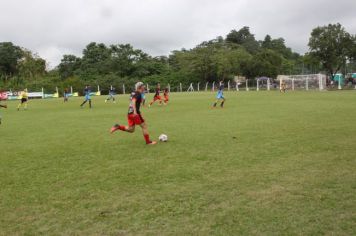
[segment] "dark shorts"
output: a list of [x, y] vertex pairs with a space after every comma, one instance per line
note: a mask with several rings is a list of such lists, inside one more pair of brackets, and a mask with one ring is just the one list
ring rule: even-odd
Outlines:
[[145, 121], [142, 116], [141, 114], [136, 115], [132, 114], [128, 114], [128, 125], [131, 127], [136, 125], [140, 125], [145, 122]]
[[21, 103], [25, 103], [29, 100], [26, 98], [22, 98], [21, 101]]

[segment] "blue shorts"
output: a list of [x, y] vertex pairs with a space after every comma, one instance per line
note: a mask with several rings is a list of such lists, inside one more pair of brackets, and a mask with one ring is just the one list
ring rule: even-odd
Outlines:
[[223, 94], [219, 93], [218, 95], [217, 93], [217, 99], [225, 99]]
[[86, 95], [85, 98], [85, 100], [91, 100], [91, 99], [90, 95]]

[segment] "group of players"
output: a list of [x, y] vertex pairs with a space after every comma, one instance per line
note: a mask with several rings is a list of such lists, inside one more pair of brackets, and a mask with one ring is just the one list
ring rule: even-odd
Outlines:
[[[116, 124], [111, 128], [110, 132], [113, 133], [117, 131], [121, 131], [130, 133], [134, 133], [137, 125], [141, 127], [145, 141], [147, 145], [154, 145], [158, 142], [151, 140], [148, 131], [147, 124], [141, 113], [140, 109], [142, 104], [144, 104], [145, 98], [145, 93], [146, 89], [144, 84], [142, 82], [138, 82], [135, 86], [135, 91], [131, 95], [127, 118], [128, 124], [127, 126]], [[218, 102], [221, 101], [220, 107], [223, 108], [226, 100], [223, 93], [224, 91], [224, 84], [221, 80], [217, 95], [217, 99], [213, 105], [214, 109], [216, 107]], [[160, 95], [160, 91], [161, 89], [159, 84], [158, 84], [155, 91], [155, 95], [152, 102], [149, 105], [149, 107], [158, 100], [162, 105], [162, 99]], [[169, 99], [168, 95], [169, 91], [167, 87], [164, 91], [164, 98], [163, 100], [164, 104], [168, 104]]]
[[[159, 82], [155, 90], [155, 94], [153, 100], [149, 103], [149, 107], [151, 107], [155, 102], [159, 101], [159, 104], [162, 105], [162, 104], [167, 105], [169, 101], [169, 88], [165, 88], [163, 91], [163, 99], [161, 96], [161, 88]], [[80, 106], [82, 109], [87, 102], [89, 104], [89, 108], [92, 108], [92, 102], [91, 98], [92, 94], [91, 89], [89, 85], [87, 85], [84, 90], [84, 100]], [[105, 98], [105, 103], [109, 102], [107, 101], [113, 101], [111, 102], [116, 103], [116, 99], [115, 97], [116, 93], [114, 87], [110, 87], [109, 91], [109, 95], [106, 100]], [[147, 91], [145, 87], [144, 90], [141, 95], [142, 97], [142, 105], [145, 106], [146, 98], [145, 93], [146, 95]], [[64, 101], [64, 102], [68, 102], [69, 96], [68, 90], [66, 88], [63, 95]]]
[[[147, 91], [145, 86], [143, 82], [138, 82], [135, 86], [135, 91], [131, 93], [129, 106], [128, 111], [127, 120], [128, 124], [127, 126], [116, 124], [110, 129], [110, 132], [113, 133], [120, 130], [121, 131], [131, 133], [135, 133], [135, 126], [141, 126], [144, 138], [147, 145], [154, 145], [158, 143], [151, 140], [149, 134], [147, 124], [142, 114], [140, 109], [141, 105], [145, 106], [146, 96]], [[161, 96], [161, 88], [160, 84], [157, 84], [153, 100], [149, 104], [150, 108], [154, 103], [158, 101], [160, 105], [164, 104], [167, 105], [169, 101], [169, 89], [165, 88], [163, 92], [163, 99]], [[217, 95], [217, 99], [213, 105], [214, 109], [216, 107], [219, 101], [221, 101], [220, 107], [223, 108], [224, 107], [225, 99], [223, 92], [224, 92], [224, 84], [221, 80]], [[92, 108], [91, 93], [90, 86], [86, 86], [84, 90], [84, 100], [80, 106], [82, 108], [87, 103], [89, 103], [89, 108]], [[21, 94], [21, 100], [17, 108], [19, 110], [23, 106], [25, 110], [27, 109], [28, 95], [27, 88]], [[105, 103], [111, 100], [115, 103], [116, 102], [115, 95], [115, 90], [112, 86], [109, 91], [109, 97], [105, 101]], [[64, 90], [64, 102], [68, 102], [68, 96], [69, 98], [68, 90]], [[6, 108], [8, 106], [0, 104], [0, 108]], [[0, 125], [1, 123], [1, 115], [0, 117]]]
[[[20, 96], [21, 100], [20, 98], [20, 103], [18, 104], [17, 109], [19, 111], [21, 107], [24, 107], [25, 110], [27, 110], [28, 98], [28, 92], [26, 88], [25, 90], [21, 92]], [[4, 105], [0, 104], [0, 108], [5, 108], [6, 110], [7, 106], [6, 104]], [[2, 117], [0, 112], [0, 126], [2, 122]], [[1, 98], [0, 100], [1, 102]]]

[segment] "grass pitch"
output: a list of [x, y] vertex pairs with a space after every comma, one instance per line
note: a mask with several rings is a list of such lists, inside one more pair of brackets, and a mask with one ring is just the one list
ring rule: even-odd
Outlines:
[[144, 116], [148, 123], [151, 136], [156, 139], [162, 133], [169, 135], [169, 142], [146, 147], [139, 127], [135, 134], [117, 133], [110, 135], [108, 130], [116, 122], [125, 123], [129, 96], [120, 96], [117, 104], [104, 103], [105, 97], [94, 97], [92, 110], [79, 108], [82, 98], [71, 98], [68, 104], [63, 104], [62, 100], [37, 100], [29, 102], [29, 111], [16, 111], [17, 102], [8, 102], [9, 110], [2, 109], [3, 123], [0, 128], [0, 235], [239, 235], [356, 235], [356, 91], [343, 92], [299, 92], [283, 94], [276, 92], [258, 92], [226, 93], [227, 103], [224, 109], [210, 109], [216, 95], [212, 93], [172, 94], [170, 104], [166, 107], [154, 106], [150, 109], [143, 109]]

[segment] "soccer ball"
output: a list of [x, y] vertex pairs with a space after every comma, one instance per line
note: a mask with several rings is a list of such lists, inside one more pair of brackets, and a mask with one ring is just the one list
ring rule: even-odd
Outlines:
[[159, 140], [162, 142], [167, 142], [168, 140], [168, 136], [164, 134], [162, 134], [159, 136]]

